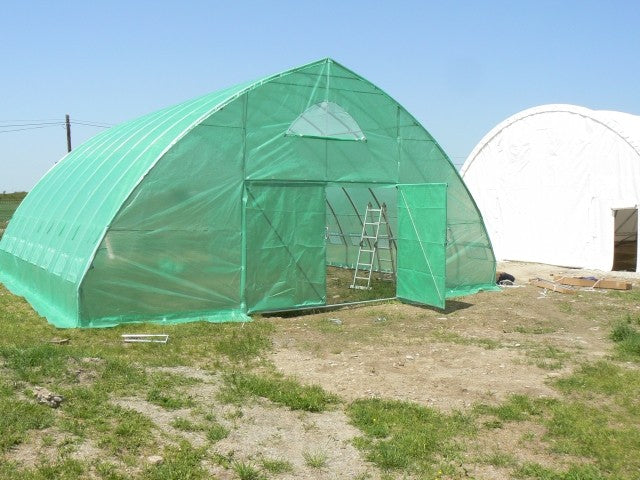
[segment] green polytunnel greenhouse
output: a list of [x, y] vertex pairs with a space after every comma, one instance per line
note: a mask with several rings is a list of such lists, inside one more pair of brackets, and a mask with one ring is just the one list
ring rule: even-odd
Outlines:
[[367, 206], [384, 207], [389, 235], [379, 240], [381, 253], [371, 269], [394, 271], [398, 299], [444, 308], [445, 299], [495, 288], [495, 258], [479, 211], [450, 160], [433, 138], [405, 109], [376, 86], [329, 58], [275, 75], [206, 95], [116, 126], [98, 134], [67, 155], [46, 174], [21, 203], [0, 242], [0, 279], [13, 293], [24, 296], [37, 311], [57, 327], [100, 327], [129, 322], [246, 321], [247, 314], [327, 304], [327, 265], [354, 268], [360, 250]]

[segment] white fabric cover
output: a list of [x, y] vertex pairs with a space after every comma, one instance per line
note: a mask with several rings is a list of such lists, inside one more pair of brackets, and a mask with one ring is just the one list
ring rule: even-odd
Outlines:
[[482, 212], [497, 259], [527, 261], [574, 267], [611, 270], [613, 263], [614, 229], [613, 209], [636, 208], [640, 202], [640, 117], [620, 112], [595, 111], [575, 105], [543, 105], [522, 111], [501, 123], [488, 133], [473, 150], [461, 169], [462, 176]]

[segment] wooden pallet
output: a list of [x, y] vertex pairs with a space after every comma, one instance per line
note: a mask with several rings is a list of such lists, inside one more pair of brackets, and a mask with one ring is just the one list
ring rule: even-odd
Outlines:
[[581, 277], [574, 277], [558, 275], [552, 275], [554, 282], [563, 285], [603, 289], [626, 290], [630, 290], [633, 285], [629, 282], [622, 281], [604, 278], [594, 280], [592, 279]]

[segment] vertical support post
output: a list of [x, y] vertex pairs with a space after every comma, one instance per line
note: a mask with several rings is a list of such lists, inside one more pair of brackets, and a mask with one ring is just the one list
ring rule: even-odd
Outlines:
[[66, 114], [65, 117], [66, 130], [67, 146], [67, 152], [71, 152], [72, 148], [71, 143], [71, 135], [70, 122], [70, 118], [69, 114]]
[[242, 143], [242, 199], [241, 222], [242, 227], [241, 238], [241, 271], [240, 288], [241, 308], [245, 314], [248, 308], [246, 298], [247, 257], [247, 231], [246, 210], [248, 198], [247, 190], [246, 175], [247, 146], [246, 148], [248, 98], [249, 92], [246, 92], [242, 98], [242, 134], [243, 138]]

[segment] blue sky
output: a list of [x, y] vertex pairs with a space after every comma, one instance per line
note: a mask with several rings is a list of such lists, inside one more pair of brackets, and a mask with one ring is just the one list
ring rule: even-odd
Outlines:
[[[637, 0], [583, 1], [350, 1], [188, 1], [83, 1], [47, 2], [6, 0], [0, 18], [0, 191], [28, 190], [67, 150], [63, 126], [8, 132], [26, 120], [64, 119], [65, 112], [74, 120], [115, 124], [193, 97], [329, 56], [375, 83], [406, 107], [434, 136], [456, 164], [461, 164], [478, 141], [497, 123], [522, 109], [547, 103], [570, 103], [597, 109], [618, 110], [640, 115], [640, 4]], [[75, 124], [71, 127], [74, 146], [101, 131], [97, 128]]]

